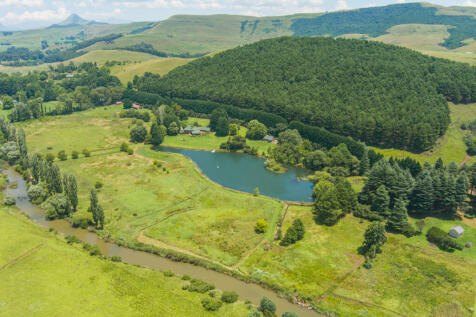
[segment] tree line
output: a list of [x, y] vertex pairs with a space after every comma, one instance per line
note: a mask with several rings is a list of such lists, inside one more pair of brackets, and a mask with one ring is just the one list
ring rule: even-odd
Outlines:
[[[54, 157], [41, 155], [36, 153], [29, 153], [25, 133], [22, 128], [17, 129], [2, 118], [0, 118], [0, 139], [3, 140], [0, 150], [0, 157], [16, 167], [16, 169], [28, 183], [27, 193], [29, 198], [34, 204], [41, 205], [47, 212], [47, 218], [51, 220], [58, 218], [70, 218], [77, 210], [79, 201], [78, 196], [78, 186], [76, 178], [73, 174], [61, 173], [59, 166], [53, 162]], [[94, 225], [98, 228], [103, 228], [105, 219], [103, 209], [98, 201], [96, 189], [92, 188], [90, 194], [90, 206], [88, 211], [92, 213], [93, 221]]]

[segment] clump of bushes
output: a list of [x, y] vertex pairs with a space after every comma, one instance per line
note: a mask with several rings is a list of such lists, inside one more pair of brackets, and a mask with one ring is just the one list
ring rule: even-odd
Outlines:
[[101, 189], [103, 187], [103, 183], [100, 181], [96, 181], [95, 185], [94, 186], [97, 190]]
[[122, 262], [122, 258], [119, 256], [113, 256], [110, 258], [112, 262]]
[[87, 149], [83, 149], [83, 151], [82, 152], [85, 157], [90, 157], [91, 155], [89, 150]]
[[263, 219], [259, 219], [256, 224], [255, 227], [255, 231], [258, 233], [262, 233], [266, 232], [268, 226], [267, 222]]
[[287, 246], [293, 244], [298, 241], [303, 239], [305, 231], [303, 223], [300, 219], [295, 219], [292, 224], [288, 229], [283, 239], [281, 240], [280, 245], [285, 246]]
[[123, 152], [127, 152], [129, 148], [129, 145], [125, 142], [123, 142], [120, 147], [120, 151]]
[[102, 255], [100, 249], [99, 251], [99, 247], [96, 245], [92, 245], [88, 243], [83, 243], [83, 249], [87, 251], [88, 251], [91, 256], [100, 256]]
[[71, 235], [67, 235], [65, 238], [65, 239], [68, 244], [81, 243], [81, 240], [76, 237], [77, 236]]
[[238, 294], [234, 291], [227, 291], [223, 292], [221, 297], [221, 301], [225, 303], [233, 303], [237, 301], [238, 299]]
[[62, 161], [68, 160], [67, 159], [67, 155], [65, 151], [63, 150], [61, 151], [59, 151], [57, 157]]
[[164, 271], [163, 272], [164, 276], [169, 277], [173, 277], [175, 275], [172, 271], [168, 270]]
[[79, 158], [79, 154], [78, 151], [72, 151], [72, 159], [78, 159]]
[[464, 246], [460, 243], [459, 243], [454, 239], [450, 237], [447, 233], [439, 228], [435, 227], [431, 227], [428, 231], [426, 235], [428, 241], [437, 245], [440, 249], [451, 252], [455, 250], [455, 249], [459, 250], [463, 250]]
[[219, 300], [214, 298], [208, 297], [207, 297], [203, 299], [202, 300], [201, 302], [203, 307], [208, 311], [215, 311], [219, 309], [222, 305], [222, 302]]
[[15, 197], [8, 195], [6, 197], [5, 195], [4, 201], [4, 205], [9, 206], [15, 205], [16, 204], [16, 200]]
[[86, 218], [73, 218], [73, 220], [71, 222], [72, 227], [77, 228], [87, 229], [89, 225], [89, 220]]
[[30, 199], [34, 204], [38, 205], [44, 202], [49, 196], [48, 190], [47, 189], [45, 185], [41, 183], [38, 184], [29, 186], [28, 191], [27, 189], [27, 194]]
[[260, 302], [259, 310], [263, 313], [264, 316], [275, 316], [276, 309], [276, 305], [272, 300], [267, 297], [263, 297]]
[[214, 289], [215, 289], [215, 286], [213, 285], [198, 279], [191, 279], [189, 285], [183, 288], [191, 292], [193, 292], [202, 293], [202, 294]]

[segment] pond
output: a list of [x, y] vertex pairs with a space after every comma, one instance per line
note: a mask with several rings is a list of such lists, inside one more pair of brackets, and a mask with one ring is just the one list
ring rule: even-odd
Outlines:
[[302, 168], [291, 166], [286, 166], [287, 172], [279, 174], [267, 170], [264, 165], [265, 159], [241, 153], [231, 152], [217, 152], [166, 147], [159, 148], [164, 152], [177, 153], [181, 154], [193, 160], [206, 176], [213, 181], [225, 187], [250, 193], [254, 192], [255, 188], [259, 189], [260, 194], [286, 201], [311, 202], [313, 185], [310, 181], [304, 181], [297, 179], [308, 176], [308, 171]]

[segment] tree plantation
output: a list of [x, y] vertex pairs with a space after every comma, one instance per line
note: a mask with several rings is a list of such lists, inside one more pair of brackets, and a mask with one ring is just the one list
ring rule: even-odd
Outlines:
[[466, 65], [428, 57], [407, 49], [366, 41], [323, 38], [280, 38], [263, 41], [227, 51], [214, 56], [202, 58], [174, 70], [161, 79], [141, 85], [145, 91], [159, 93], [165, 96], [208, 100], [250, 108], [280, 115], [290, 121], [295, 120], [321, 127], [342, 135], [347, 135], [370, 144], [421, 151], [429, 149], [438, 137], [444, 134], [449, 123], [449, 112], [446, 99], [457, 103], [476, 101], [476, 69]]

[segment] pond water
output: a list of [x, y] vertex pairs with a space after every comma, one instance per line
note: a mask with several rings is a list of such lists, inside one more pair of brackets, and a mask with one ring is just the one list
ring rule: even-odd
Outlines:
[[249, 299], [253, 304], [258, 305], [260, 300], [263, 296], [267, 296], [277, 304], [277, 311], [280, 316], [283, 311], [295, 311], [302, 317], [308, 317], [323, 316], [315, 311], [293, 304], [282, 298], [278, 297], [275, 293], [256, 284], [252, 283], [247, 283], [227, 275], [201, 267], [186, 263], [177, 262], [149, 253], [137, 251], [104, 241], [96, 233], [80, 228], [74, 228], [65, 220], [60, 219], [52, 221], [47, 221], [44, 210], [30, 202], [27, 196], [27, 185], [20, 174], [18, 174], [12, 167], [3, 171], [8, 177], [10, 183], [16, 182], [18, 187], [14, 188], [7, 187], [5, 193], [16, 198], [16, 206], [31, 218], [35, 222], [45, 228], [52, 228], [64, 235], [74, 235], [82, 241], [94, 245], [98, 246], [102, 254], [109, 257], [114, 256], [120, 256], [123, 262], [157, 270], [170, 270], [179, 275], [187, 274], [193, 277], [212, 283], [221, 290], [236, 291], [242, 300]]
[[241, 153], [227, 152], [215, 152], [166, 147], [159, 148], [164, 152], [177, 153], [181, 154], [193, 160], [197, 165], [208, 178], [222, 186], [249, 193], [253, 193], [255, 188], [259, 189], [260, 194], [282, 200], [289, 201], [308, 202], [312, 201], [312, 194], [313, 184], [308, 181], [297, 180], [299, 178], [306, 177], [309, 173], [305, 169], [292, 166], [285, 166], [288, 168], [287, 172], [279, 174], [267, 170], [264, 165], [265, 159]]

